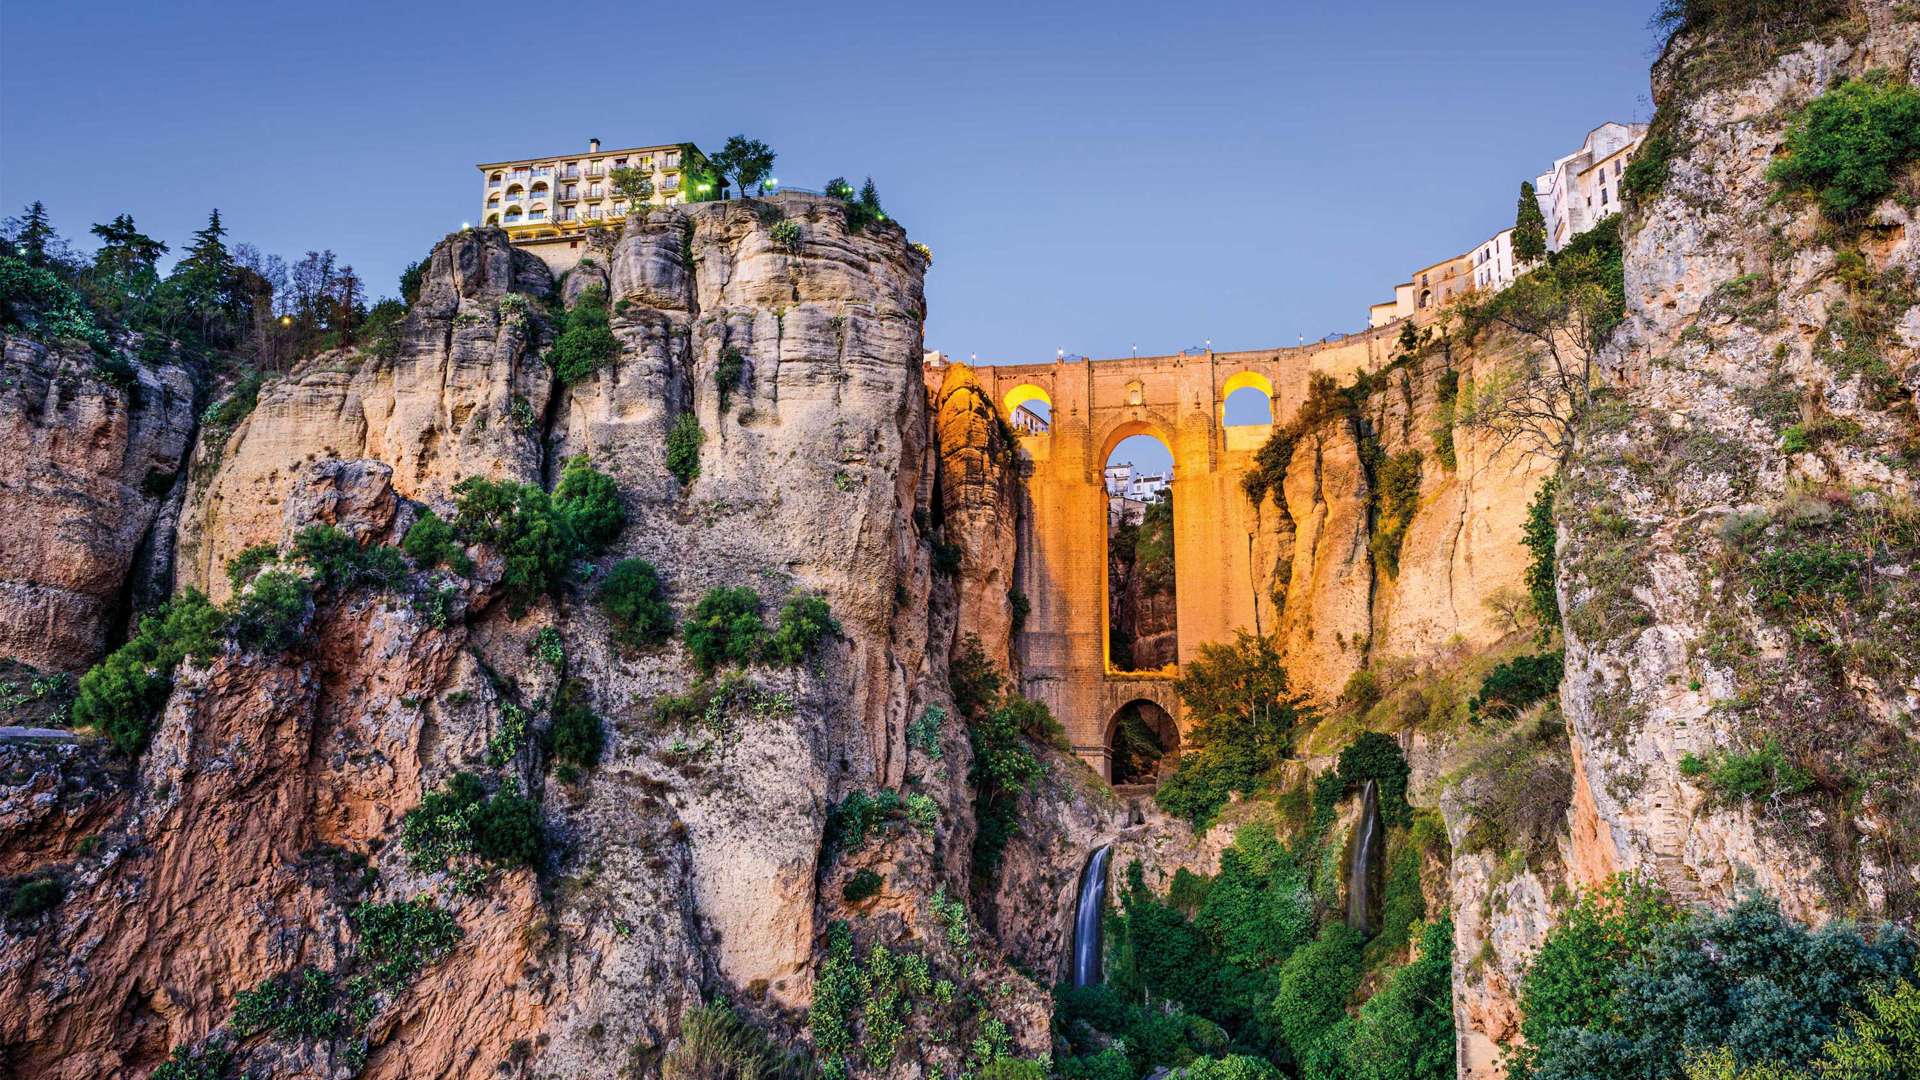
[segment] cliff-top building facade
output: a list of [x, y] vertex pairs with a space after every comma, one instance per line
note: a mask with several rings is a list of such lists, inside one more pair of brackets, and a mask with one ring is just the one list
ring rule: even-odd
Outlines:
[[653, 206], [683, 203], [704, 193], [690, 191], [689, 166], [705, 166], [706, 157], [692, 142], [602, 150], [599, 139], [591, 139], [585, 153], [554, 155], [478, 164], [483, 184], [483, 207], [480, 220], [484, 225], [504, 228], [514, 244], [530, 248], [558, 272], [576, 263], [583, 252], [584, 233], [597, 226], [618, 224], [632, 208], [626, 198], [613, 191], [612, 172], [622, 169], [639, 169], [654, 185]]
[[[1619, 187], [1627, 164], [1647, 134], [1647, 125], [1609, 121], [1589, 131], [1580, 149], [1555, 161], [1552, 168], [1534, 179], [1536, 194], [1544, 219], [1549, 251], [1557, 252], [1574, 237], [1620, 209]], [[1530, 267], [1519, 265], [1512, 252], [1512, 227], [1496, 233], [1467, 254], [1445, 260], [1415, 272], [1409, 281], [1396, 285], [1393, 299], [1370, 306], [1368, 328], [1376, 328], [1442, 305], [1467, 290], [1499, 292]]]

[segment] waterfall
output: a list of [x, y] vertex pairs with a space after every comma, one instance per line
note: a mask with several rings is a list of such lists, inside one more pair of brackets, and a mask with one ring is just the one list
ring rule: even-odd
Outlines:
[[1346, 922], [1348, 926], [1364, 933], [1372, 933], [1370, 910], [1373, 899], [1371, 892], [1374, 865], [1382, 831], [1376, 781], [1368, 779], [1363, 789], [1361, 817], [1356, 826], [1349, 866]]
[[1091, 855], [1081, 879], [1073, 928], [1071, 982], [1075, 988], [1096, 985], [1103, 981], [1102, 964], [1102, 921], [1110, 847], [1103, 845]]

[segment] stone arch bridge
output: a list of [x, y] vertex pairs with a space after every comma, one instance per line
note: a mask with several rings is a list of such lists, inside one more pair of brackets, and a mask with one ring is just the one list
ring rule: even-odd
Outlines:
[[1355, 372], [1376, 369], [1390, 360], [1400, 330], [1397, 325], [1301, 348], [973, 367], [981, 386], [1011, 422], [1016, 409], [1043, 401], [1051, 415], [1048, 431], [1019, 435], [1027, 504], [1021, 513], [1015, 581], [1032, 606], [1016, 646], [1026, 695], [1046, 702], [1063, 723], [1078, 755], [1109, 778], [1112, 728], [1121, 709], [1138, 700], [1155, 703], [1187, 730], [1174, 684], [1178, 667], [1147, 672], [1114, 670], [1108, 657], [1107, 504], [1102, 470], [1120, 440], [1136, 434], [1154, 435], [1171, 450], [1178, 664], [1186, 664], [1204, 643], [1230, 640], [1236, 629], [1273, 629], [1274, 611], [1257, 583], [1265, 574], [1252, 560], [1258, 514], [1242, 492], [1242, 480], [1273, 424], [1227, 425], [1225, 400], [1238, 389], [1251, 386], [1268, 396], [1273, 422], [1286, 423], [1304, 399], [1313, 372], [1345, 381]]

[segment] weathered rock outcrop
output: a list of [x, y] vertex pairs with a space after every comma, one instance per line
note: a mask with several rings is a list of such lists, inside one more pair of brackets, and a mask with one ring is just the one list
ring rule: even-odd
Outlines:
[[177, 363], [133, 364], [134, 384], [123, 388], [102, 378], [89, 351], [55, 348], [11, 335], [0, 340], [0, 385], [0, 430], [9, 449], [0, 465], [0, 654], [47, 670], [81, 671], [101, 655], [113, 630], [125, 615], [132, 567], [175, 483], [194, 434], [196, 389], [191, 373]]
[[[1495, 338], [1470, 345], [1434, 342], [1385, 372], [1358, 408], [1306, 428], [1296, 440], [1282, 485], [1263, 507], [1261, 531], [1254, 537], [1256, 562], [1271, 568], [1266, 585], [1287, 666], [1300, 688], [1326, 701], [1338, 695], [1353, 672], [1372, 664], [1402, 661], [1424, 666], [1464, 648], [1485, 649], [1515, 630], [1493, 601], [1519, 592], [1529, 557], [1520, 539], [1526, 508], [1546, 473], [1546, 461], [1496, 447], [1491, 438], [1452, 424], [1452, 406], [1458, 385], [1482, 378], [1511, 359], [1511, 348]], [[1419, 453], [1417, 492], [1407, 519], [1391, 523], [1378, 474], [1387, 460]], [[1453, 454], [1452, 465], [1442, 461], [1441, 446]], [[1398, 541], [1376, 539], [1397, 528]], [[1390, 564], [1380, 548], [1393, 547]]]
[[466, 475], [538, 481], [545, 463], [538, 420], [546, 410], [553, 378], [534, 352], [540, 325], [534, 309], [551, 287], [551, 277], [540, 260], [508, 245], [502, 232], [481, 230], [456, 233], [433, 250], [418, 301], [410, 308], [396, 353], [387, 359], [346, 350], [322, 354], [285, 378], [270, 380], [259, 390], [257, 404], [221, 441], [202, 439], [192, 457], [189, 500], [178, 526], [177, 577], [220, 601], [228, 594], [225, 563], [245, 547], [286, 540], [284, 502], [290, 480], [309, 464], [325, 459], [378, 461], [390, 468], [394, 491], [408, 499], [445, 501], [449, 487]]
[[1014, 630], [1013, 589], [1019, 515], [1025, 490], [1020, 486], [1015, 445], [1005, 423], [968, 366], [957, 365], [948, 366], [942, 387], [934, 394], [935, 438], [939, 451], [937, 487], [944, 539], [959, 552], [955, 583], [959, 641], [973, 634], [996, 665], [1007, 670], [1013, 662], [1009, 645]]
[[[1681, 79], [1685, 55], [1712, 42], [1679, 41], [1655, 71], [1661, 134], [1672, 152], [1665, 188], [1626, 219], [1626, 321], [1605, 358], [1617, 397], [1605, 403], [1561, 497], [1561, 597], [1569, 636], [1564, 701], [1597, 825], [1618, 866], [1650, 875], [1679, 897], [1726, 905], [1748, 886], [1764, 888], [1801, 920], [1844, 914], [1911, 917], [1920, 907], [1920, 864], [1914, 839], [1920, 662], [1911, 637], [1920, 609], [1915, 583], [1913, 433], [1920, 318], [1920, 224], [1898, 199], [1883, 200], [1863, 221], [1834, 227], [1808, 199], [1778, 200], [1766, 174], [1796, 110], [1841, 78], [1888, 67], [1910, 82], [1920, 75], [1920, 25], [1885, 3], [1862, 4], [1865, 18], [1796, 47], [1754, 77], [1701, 90]], [[1723, 790], [1682, 761], [1758, 752], [1771, 744], [1805, 778], [1754, 799]], [[1826, 579], [1797, 560], [1831, 550], [1852, 569]]]

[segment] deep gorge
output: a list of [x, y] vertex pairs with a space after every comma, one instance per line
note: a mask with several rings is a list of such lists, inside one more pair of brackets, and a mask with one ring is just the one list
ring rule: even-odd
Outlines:
[[[1011, 429], [1004, 404], [1016, 374], [922, 362], [928, 252], [843, 199], [790, 192], [630, 215], [609, 245], [559, 277], [495, 228], [449, 233], [386, 307], [334, 326], [291, 364], [247, 353], [245, 274], [161, 324], [137, 324], [9, 239], [0, 417], [17, 451], [0, 464], [0, 763], [0, 1073], [25, 1076], [1022, 1077], [1369, 1077], [1873, 1075], [1876, 1061], [1920, 1068], [1893, 1033], [1920, 1008], [1913, 921], [1920, 904], [1920, 508], [1919, 145], [1883, 169], [1885, 186], [1840, 212], [1821, 172], [1821, 108], [1870, 125], [1920, 114], [1920, 23], [1907, 5], [1864, 0], [1748, 26], [1703, 9], [1683, 19], [1654, 69], [1654, 142], [1628, 208], [1502, 293], [1332, 348], [1264, 353], [1275, 425], [1257, 442], [1231, 441], [1210, 418], [1242, 355], [1056, 366], [1111, 392], [1072, 415], [1062, 376], [1051, 436]], [[1179, 463], [1171, 512], [1092, 540], [1103, 439], [1166, 432]], [[1515, 423], [1525, 372], [1579, 370], [1545, 394], [1559, 426]], [[1178, 679], [1088, 677], [1103, 649], [1127, 675], [1178, 663]]]

